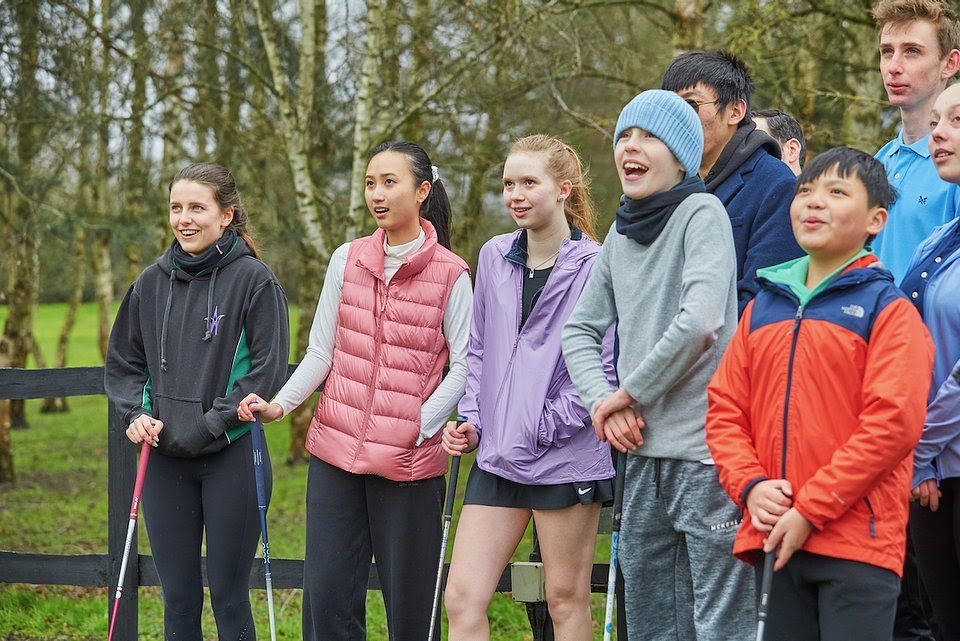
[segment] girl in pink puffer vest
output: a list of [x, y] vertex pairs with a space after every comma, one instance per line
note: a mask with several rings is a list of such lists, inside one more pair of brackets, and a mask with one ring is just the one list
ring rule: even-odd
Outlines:
[[[422, 148], [410, 142], [386, 142], [376, 148], [367, 165], [365, 200], [379, 228], [373, 235], [344, 243], [330, 258], [306, 353], [294, 374], [270, 404], [252, 393], [239, 406], [237, 415], [250, 421], [255, 408], [265, 421], [275, 420], [295, 409], [323, 382], [324, 386], [305, 443], [311, 454], [307, 491], [307, 518], [303, 605], [303, 639], [333, 641], [361, 638], [365, 627], [365, 599], [371, 556], [375, 556], [392, 639], [424, 639], [429, 633], [434, 576], [440, 547], [446, 464], [439, 431], [463, 394], [466, 378], [466, 356], [473, 296], [466, 263], [448, 249], [449, 202], [437, 171]], [[449, 373], [442, 374], [449, 359]]]

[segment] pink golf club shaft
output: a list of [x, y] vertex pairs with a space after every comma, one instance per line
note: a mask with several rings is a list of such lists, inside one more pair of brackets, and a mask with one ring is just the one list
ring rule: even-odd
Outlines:
[[145, 440], [142, 444], [138, 468], [133, 495], [125, 544], [121, 564], [117, 588], [108, 636], [108, 641], [112, 640], [119, 603], [122, 593], [125, 574], [136, 523], [143, 484], [151, 447]]

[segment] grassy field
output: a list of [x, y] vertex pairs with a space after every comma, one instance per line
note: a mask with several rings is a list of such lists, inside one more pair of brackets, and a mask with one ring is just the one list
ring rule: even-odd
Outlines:
[[[105, 553], [107, 549], [107, 482], [106, 400], [102, 396], [69, 399], [71, 412], [63, 414], [40, 414], [41, 401], [26, 402], [30, 429], [13, 432], [12, 439], [18, 483], [0, 487], [0, 549], [63, 554]], [[44, 639], [103, 639], [107, 630], [107, 590], [0, 583], [0, 638], [9, 641]], [[291, 438], [286, 420], [269, 426], [266, 437], [274, 459], [274, 490], [270, 509], [271, 557], [276, 558], [302, 558], [304, 548], [306, 467], [281, 464]], [[512, 601], [510, 595], [497, 595], [490, 609], [492, 638], [502, 641], [518, 641], [532, 638], [524, 607]], [[82, 306], [72, 339], [69, 366], [101, 365], [96, 343], [95, 308], [91, 305]], [[275, 590], [279, 639], [301, 639], [299, 590]], [[139, 605], [140, 639], [162, 639], [162, 604], [158, 588], [141, 588]], [[66, 305], [40, 305], [36, 325], [36, 333], [48, 361], [52, 360]], [[368, 640], [387, 640], [383, 603], [378, 591], [368, 593]], [[257, 590], [251, 593], [260, 638], [269, 638], [265, 591]], [[603, 595], [593, 595], [595, 638], [601, 639]], [[207, 598], [204, 614], [205, 638], [216, 638], [215, 625]], [[600, 536], [596, 559], [603, 563], [609, 551], [609, 536]], [[529, 532], [514, 558], [525, 561], [530, 549]], [[149, 554], [149, 542], [141, 526], [138, 541], [141, 553]], [[457, 499], [461, 497], [470, 460], [461, 472]], [[6, 317], [7, 309], [0, 306], [0, 324]], [[454, 537], [460, 500], [454, 514]]]

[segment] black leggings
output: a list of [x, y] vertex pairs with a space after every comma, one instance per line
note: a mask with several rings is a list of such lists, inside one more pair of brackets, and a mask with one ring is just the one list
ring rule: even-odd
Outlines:
[[[260, 529], [250, 435], [248, 433], [218, 453], [191, 459], [172, 458], [152, 453], [143, 489], [143, 508], [150, 544], [163, 591], [164, 611], [164, 639], [180, 641], [202, 641], [201, 616], [203, 601], [201, 566], [201, 542], [206, 529], [207, 574], [219, 639], [223, 641], [245, 641], [256, 639], [249, 599], [248, 582], [260, 535]], [[264, 477], [268, 500], [272, 489], [272, 472], [269, 455], [264, 447], [263, 454]]]
[[910, 526], [922, 581], [931, 601], [938, 630], [937, 641], [960, 641], [960, 477], [941, 480], [940, 489], [942, 494], [937, 512], [933, 512], [917, 503], [911, 503]]
[[[376, 566], [385, 604], [390, 641], [419, 641], [427, 638], [440, 547], [445, 481], [443, 476], [415, 482], [395, 482], [379, 476], [352, 474], [311, 456], [306, 497], [307, 513], [303, 603], [303, 638], [307, 641], [361, 641], [365, 640], [365, 602], [371, 557], [376, 556]], [[440, 641], [439, 611], [434, 641]]]

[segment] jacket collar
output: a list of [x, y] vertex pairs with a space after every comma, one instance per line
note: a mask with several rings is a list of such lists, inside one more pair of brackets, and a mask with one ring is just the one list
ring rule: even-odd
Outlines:
[[[412, 277], [420, 273], [430, 262], [439, 246], [435, 229], [429, 221], [421, 217], [420, 224], [425, 236], [424, 244], [412, 255], [404, 259], [403, 263], [394, 276], [392, 280], [401, 280]], [[357, 264], [367, 270], [381, 281], [385, 281], [384, 262], [385, 255], [383, 249], [385, 238], [385, 231], [378, 228], [372, 235], [364, 239], [360, 239], [363, 243], [357, 257]]]
[[783, 294], [789, 294], [798, 300], [801, 305], [805, 305], [813, 298], [825, 292], [859, 284], [868, 280], [885, 279], [892, 282], [893, 278], [889, 271], [883, 268], [879, 260], [869, 248], [865, 248], [830, 276], [826, 278], [812, 290], [808, 290], [805, 283], [809, 264], [809, 255], [771, 267], [758, 270], [758, 282], [767, 289]]
[[901, 130], [886, 154], [885, 157], [891, 156], [899, 152], [900, 150], [905, 148], [910, 150], [914, 153], [923, 158], [929, 158], [930, 156], [928, 141], [930, 134], [924, 136], [910, 145], [905, 144], [903, 136], [903, 131], [901, 127]]
[[[519, 229], [514, 234], [503, 241], [499, 244], [500, 252], [506, 260], [522, 267], [526, 266], [528, 240], [527, 242], [527, 231], [523, 229]], [[583, 233], [577, 227], [571, 226], [571, 236], [569, 241], [565, 240], [561, 243], [561, 253], [563, 253], [562, 248], [570, 241], [580, 241], [583, 237]]]

